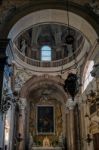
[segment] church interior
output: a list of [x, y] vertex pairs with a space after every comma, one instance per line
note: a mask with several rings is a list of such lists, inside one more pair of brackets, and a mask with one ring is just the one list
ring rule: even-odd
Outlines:
[[25, 0], [0, 0], [0, 150], [99, 150], [99, 0]]

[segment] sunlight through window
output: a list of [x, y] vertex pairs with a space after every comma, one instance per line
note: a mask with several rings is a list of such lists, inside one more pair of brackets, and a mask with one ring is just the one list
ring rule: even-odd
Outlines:
[[51, 61], [51, 48], [48, 46], [42, 46], [41, 49], [41, 61]]
[[90, 61], [88, 67], [88, 68], [85, 75], [84, 84], [83, 91], [87, 88], [88, 84], [92, 81], [93, 77], [92, 77], [90, 72], [92, 71], [94, 65], [94, 61]]

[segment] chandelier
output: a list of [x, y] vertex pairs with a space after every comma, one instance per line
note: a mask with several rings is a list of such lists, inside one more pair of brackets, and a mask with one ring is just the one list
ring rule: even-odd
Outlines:
[[[64, 88], [67, 93], [71, 96], [73, 101], [74, 101], [75, 95], [78, 93], [79, 89], [79, 83], [78, 79], [79, 79], [77, 75], [77, 72], [76, 74], [74, 73], [69, 73], [66, 80], [65, 81]], [[66, 37], [65, 42], [67, 45], [71, 45], [72, 47], [72, 51], [74, 58], [75, 62], [75, 66], [77, 69], [77, 64], [74, 52], [74, 48], [73, 44], [74, 46], [74, 41], [75, 41], [74, 37], [71, 33], [70, 31], [69, 16], [69, 1], [68, 0], [66, 1], [67, 11], [67, 30], [68, 32]]]
[[76, 94], [77, 94], [79, 90], [79, 86], [78, 79], [77, 75], [73, 73], [69, 73], [69, 74], [66, 80], [65, 79], [65, 83], [64, 88], [67, 93], [71, 95], [69, 96], [71, 96], [73, 101], [74, 101], [74, 98]]

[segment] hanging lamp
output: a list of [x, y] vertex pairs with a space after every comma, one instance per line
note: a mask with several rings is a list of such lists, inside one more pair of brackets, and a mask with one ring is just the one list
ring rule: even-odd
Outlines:
[[[78, 78], [77, 74], [75, 74], [71, 72], [72, 73], [69, 73], [66, 80], [65, 79], [64, 89], [72, 98], [73, 102], [74, 100], [74, 99], [79, 90], [79, 85]], [[72, 49], [73, 47], [73, 46], [75, 39], [74, 41], [74, 37], [75, 36], [71, 35], [70, 31], [69, 18], [69, 10], [68, 12], [69, 8], [69, 2], [70, 1], [66, 0], [67, 12], [67, 28], [68, 32], [65, 40], [66, 44], [71, 45], [72, 45]], [[75, 62], [76, 68], [77, 66], [77, 64], [74, 52], [74, 49], [72, 50]]]
[[69, 19], [69, 1], [67, 0], [66, 1], [67, 10], [66, 8], [67, 12], [67, 32], [68, 30], [67, 35], [65, 40], [66, 44], [73, 45], [74, 41], [74, 37], [73, 36], [70, 32], [70, 28]]

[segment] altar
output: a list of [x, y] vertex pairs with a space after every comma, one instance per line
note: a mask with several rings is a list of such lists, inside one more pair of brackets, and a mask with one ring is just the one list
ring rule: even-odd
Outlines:
[[35, 147], [33, 146], [31, 150], [62, 150], [62, 147]]
[[[29, 141], [29, 149], [32, 150], [63, 150], [63, 138], [62, 129], [58, 128], [58, 126], [62, 128], [62, 126], [61, 122], [57, 123], [55, 122], [55, 118], [54, 118], [56, 115], [56, 120], [58, 120], [59, 116], [62, 116], [61, 111], [60, 102], [58, 105], [57, 103], [57, 108], [55, 109], [54, 103], [52, 106], [52, 104], [48, 105], [50, 104], [45, 104], [45, 100], [44, 103], [37, 104], [36, 109], [36, 110], [33, 114], [37, 113], [36, 118], [34, 118], [34, 120], [36, 119], [36, 127], [34, 129], [36, 130], [32, 130], [33, 128], [34, 124], [33, 126], [33, 123], [30, 129], [33, 131], [31, 131]], [[55, 114], [56, 110], [60, 110], [59, 112], [61, 113], [59, 113], [57, 112], [55, 116]], [[32, 119], [31, 122], [33, 122]], [[34, 110], [33, 108], [32, 111]], [[57, 133], [56, 131], [57, 129]]]

